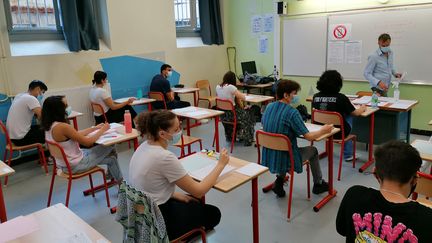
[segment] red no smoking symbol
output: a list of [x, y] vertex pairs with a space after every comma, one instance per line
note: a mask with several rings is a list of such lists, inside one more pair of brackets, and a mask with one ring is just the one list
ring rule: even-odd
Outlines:
[[347, 28], [343, 25], [339, 25], [335, 27], [333, 31], [333, 36], [337, 39], [343, 39], [347, 34]]

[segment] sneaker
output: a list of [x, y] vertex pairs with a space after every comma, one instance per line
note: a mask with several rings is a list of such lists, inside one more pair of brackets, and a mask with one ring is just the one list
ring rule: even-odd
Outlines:
[[320, 184], [314, 183], [312, 192], [315, 194], [320, 194], [329, 190], [329, 188], [328, 183], [323, 180]]
[[[354, 156], [350, 156], [344, 159], [346, 160], [344, 161], [348, 162], [352, 162], [354, 158]], [[360, 158], [359, 157], [356, 153], [356, 159]]]

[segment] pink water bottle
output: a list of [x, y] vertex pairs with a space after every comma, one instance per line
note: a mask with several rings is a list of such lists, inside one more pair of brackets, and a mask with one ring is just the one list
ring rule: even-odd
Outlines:
[[132, 131], [132, 120], [131, 115], [129, 111], [130, 110], [126, 110], [124, 114], [124, 120], [125, 132], [127, 133], [131, 133]]

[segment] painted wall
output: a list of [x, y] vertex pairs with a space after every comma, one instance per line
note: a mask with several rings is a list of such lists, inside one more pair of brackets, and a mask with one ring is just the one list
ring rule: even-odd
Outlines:
[[[268, 73], [272, 71], [274, 54], [260, 55], [257, 50], [255, 39], [250, 37], [250, 17], [256, 14], [260, 14], [274, 11], [273, 1], [263, 0], [254, 0], [252, 1], [244, 0], [229, 1], [229, 19], [230, 45], [237, 46], [238, 60], [243, 60], [252, 58], [255, 56], [261, 72]], [[288, 0], [288, 15], [316, 14], [320, 14], [332, 11], [344, 11], [362, 8], [369, 8], [404, 5], [409, 4], [432, 3], [432, 1], [420, 0], [391, 0], [386, 4], [382, 4], [375, 0], [306, 0], [302, 1], [292, 0]], [[432, 86], [427, 86], [403, 84], [400, 87], [402, 99], [415, 99], [421, 101], [413, 110], [412, 128], [427, 130], [431, 130], [431, 127], [427, 125], [428, 121], [432, 119], [430, 102], [432, 102], [431, 91], [432, 93]], [[311, 87], [315, 89], [317, 77], [284, 77], [295, 80], [301, 83], [302, 87], [301, 97], [302, 103], [309, 107], [311, 106], [305, 100]], [[343, 87], [342, 92], [348, 94], [352, 94], [361, 90], [369, 90], [369, 85], [365, 82], [358, 82], [346, 80]], [[250, 7], [254, 5], [258, 8]], [[274, 37], [270, 37], [272, 41]], [[392, 94], [392, 89], [389, 94]], [[287, 16], [282, 18], [288, 18]]]
[[[27, 89], [28, 82], [33, 79], [40, 79], [45, 81], [50, 89], [57, 89], [82, 85], [91, 83], [93, 73], [101, 68], [99, 58], [123, 55], [136, 55], [159, 52], [164, 52], [166, 62], [172, 65], [181, 75], [180, 82], [190, 86], [195, 85], [195, 81], [201, 79], [207, 79], [215, 85], [220, 81], [228, 66], [225, 50], [226, 46], [209, 46], [189, 48], [177, 48], [174, 17], [174, 8], [173, 1], [147, 0], [131, 0], [125, 1], [107, 0], [106, 4], [109, 23], [110, 41], [110, 50], [97, 52], [93, 51], [54, 55], [18, 57], [11, 57], [8, 50], [9, 46], [5, 23], [4, 11], [0, 8], [0, 36], [3, 47], [0, 62], [0, 92], [7, 92], [12, 95]], [[228, 35], [225, 29], [225, 41], [228, 42]], [[222, 2], [222, 14], [226, 12]], [[227, 22], [224, 18], [224, 29]]]

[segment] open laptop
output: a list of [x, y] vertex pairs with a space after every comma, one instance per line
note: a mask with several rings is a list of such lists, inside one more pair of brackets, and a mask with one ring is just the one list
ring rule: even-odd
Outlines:
[[249, 61], [247, 62], [241, 62], [242, 72], [244, 76], [246, 72], [250, 75], [257, 76], [257, 70], [255, 61]]

